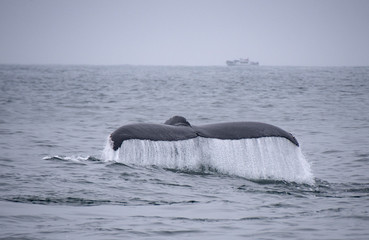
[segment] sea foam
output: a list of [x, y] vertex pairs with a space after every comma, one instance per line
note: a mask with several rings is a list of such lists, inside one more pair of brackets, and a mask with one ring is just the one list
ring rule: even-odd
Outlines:
[[310, 165], [301, 151], [301, 148], [295, 145], [285, 138], [275, 137], [267, 137], [251, 139], [231, 140], [224, 140], [198, 137], [193, 139], [178, 141], [162, 141], [140, 140], [133, 139], [124, 141], [121, 147], [115, 152], [111, 147], [111, 141], [109, 137], [102, 154], [103, 161], [113, 161], [121, 163], [148, 166], [153, 165], [165, 168], [198, 171], [202, 169], [210, 169], [220, 173], [244, 177], [248, 179], [259, 179], [278, 180], [301, 183], [314, 184], [314, 177], [312, 173]]

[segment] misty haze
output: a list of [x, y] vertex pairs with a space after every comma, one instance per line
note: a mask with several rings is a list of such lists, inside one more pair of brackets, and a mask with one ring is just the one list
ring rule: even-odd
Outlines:
[[369, 46], [369, 1], [321, 1], [289, 0], [273, 1], [201, 0], [197, 1], [131, 0], [86, 1], [0, 0], [0, 239], [280, 239], [368, 239], [369, 179]]

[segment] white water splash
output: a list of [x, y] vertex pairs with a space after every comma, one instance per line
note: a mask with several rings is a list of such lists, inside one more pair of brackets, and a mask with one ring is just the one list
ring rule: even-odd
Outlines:
[[57, 155], [53, 156], [46, 156], [41, 159], [46, 160], [57, 160], [71, 162], [73, 163], [77, 163], [84, 164], [87, 160], [96, 159], [90, 156], [74, 156], [76, 155], [70, 156]]
[[177, 141], [125, 140], [122, 145], [116, 152], [111, 147], [110, 139], [109, 138], [102, 155], [103, 161], [114, 161], [126, 164], [131, 164], [147, 166], [154, 165], [166, 168], [189, 170], [197, 171], [204, 168], [213, 169], [221, 173], [239, 176], [251, 179], [262, 179], [281, 180], [291, 182], [314, 184], [314, 178], [309, 164], [302, 153], [300, 147], [298, 147], [285, 138], [273, 137], [268, 137], [253, 139], [229, 140], [225, 140], [205, 138], [198, 137], [193, 139]]

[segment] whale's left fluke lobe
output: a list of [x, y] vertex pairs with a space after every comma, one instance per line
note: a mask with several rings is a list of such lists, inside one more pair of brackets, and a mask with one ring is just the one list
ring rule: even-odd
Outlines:
[[297, 146], [300, 146], [293, 135], [275, 126], [268, 124], [256, 122], [235, 122], [211, 124], [198, 126], [192, 126], [184, 117], [178, 116], [174, 116], [166, 121], [164, 124], [159, 124], [141, 123], [125, 125], [119, 128], [110, 135], [113, 150], [118, 150], [124, 141], [132, 139], [158, 141], [175, 141], [191, 139], [198, 137], [219, 139], [230, 140], [247, 139], [267, 137], [281, 137], [287, 139]]
[[138, 124], [133, 124], [125, 125], [119, 128], [110, 135], [111, 139], [113, 143], [113, 149], [116, 150], [120, 147], [123, 141], [131, 139], [147, 140], [158, 141], [174, 141], [185, 140], [197, 137], [197, 135], [193, 129], [189, 127], [185, 126], [175, 126], [163, 124], [157, 124], [142, 123]]

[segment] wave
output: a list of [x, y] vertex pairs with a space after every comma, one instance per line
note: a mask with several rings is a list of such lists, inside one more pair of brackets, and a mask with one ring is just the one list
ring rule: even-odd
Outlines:
[[63, 161], [68, 162], [79, 164], [85, 164], [87, 160], [88, 161], [100, 161], [99, 159], [92, 156], [69, 156], [57, 155], [55, 156], [47, 156], [43, 157], [43, 160], [59, 161]]
[[140, 140], [133, 139], [124, 141], [121, 147], [115, 152], [111, 147], [110, 139], [108, 139], [102, 154], [103, 161], [112, 161], [130, 165], [150, 166], [152, 165], [170, 169], [176, 169], [190, 171], [202, 171], [206, 170], [215, 171], [223, 174], [239, 176], [249, 179], [258, 179], [277, 180], [314, 185], [314, 177], [312, 173], [310, 165], [301, 151], [301, 149], [286, 139], [275, 137], [268, 137], [253, 139], [229, 140], [225, 140], [205, 138], [198, 137], [198, 138], [180, 141], [162, 141]]
[[[27, 203], [45, 205], [62, 205], [83, 206], [93, 206], [107, 204], [114, 204], [113, 202], [109, 200], [102, 200], [90, 199], [74, 197], [51, 197], [33, 196], [29, 196], [25, 195], [27, 196], [16, 196], [4, 198], [4, 200], [12, 202]], [[123, 204], [120, 202], [115, 204]]]
[[109, 205], [132, 206], [162, 205], [173, 205], [180, 204], [178, 205], [187, 204], [193, 204], [198, 203], [198, 201], [192, 200], [175, 201], [167, 200], [150, 200], [137, 197], [130, 199], [125, 200], [111, 199], [96, 199], [96, 197], [91, 196], [91, 198], [81, 197], [59, 196], [48, 196], [26, 195], [20, 196], [12, 196], [0, 197], [1, 200], [18, 203], [24, 203], [44, 205], [56, 205], [79, 206], [90, 206]]

